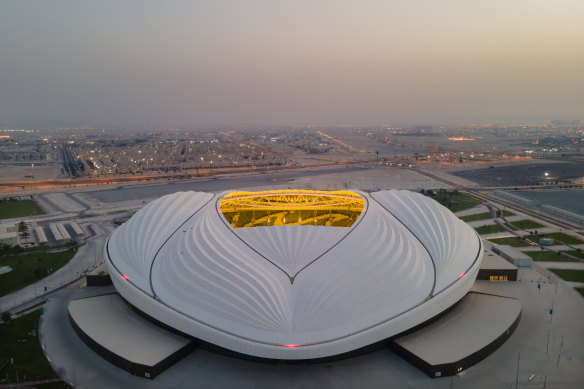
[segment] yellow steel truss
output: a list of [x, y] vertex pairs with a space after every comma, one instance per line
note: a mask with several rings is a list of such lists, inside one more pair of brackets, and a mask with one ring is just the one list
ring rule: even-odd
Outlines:
[[258, 192], [235, 192], [224, 196], [220, 203], [221, 211], [229, 223], [235, 228], [289, 225], [314, 225], [344, 227], [350, 227], [362, 212], [364, 205], [364, 200], [356, 193], [348, 191], [322, 191], [300, 190], [274, 190]]

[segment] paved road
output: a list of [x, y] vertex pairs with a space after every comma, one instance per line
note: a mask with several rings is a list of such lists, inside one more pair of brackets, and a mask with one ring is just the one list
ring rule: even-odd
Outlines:
[[[67, 319], [67, 308], [69, 300], [99, 293], [99, 288], [76, 289], [72, 286], [56, 293], [45, 306], [45, 310], [39, 332], [53, 366], [67, 382], [76, 382], [77, 386], [85, 388], [119, 388], [138, 387], [147, 389], [170, 388], [223, 388], [227, 387], [250, 388], [402, 388], [421, 389], [476, 388], [480, 389], [513, 388], [518, 375], [520, 387], [542, 388], [545, 379], [548, 387], [564, 389], [580, 388], [584, 378], [584, 328], [581, 324], [584, 320], [584, 299], [569, 286], [562, 282], [558, 284], [535, 269], [520, 268], [518, 282], [501, 282], [477, 281], [474, 288], [482, 292], [518, 298], [522, 304], [523, 316], [516, 331], [511, 338], [490, 356], [461, 374], [452, 378], [432, 379], [387, 349], [344, 360], [318, 363], [263, 363], [242, 360], [197, 349], [153, 380], [133, 376], [107, 362], [88, 348], [73, 331]], [[553, 320], [550, 321], [549, 308], [554, 305]], [[532, 380], [528, 380], [532, 374], [536, 375]], [[541, 289], [536, 288], [539, 281]]]
[[282, 171], [271, 173], [236, 175], [225, 177], [204, 178], [186, 181], [140, 185], [125, 186], [104, 190], [88, 192], [86, 193], [102, 202], [112, 202], [142, 198], [160, 197], [160, 196], [180, 191], [196, 191], [215, 192], [232, 189], [241, 188], [247, 188], [285, 183], [294, 179], [303, 177], [339, 173], [345, 173], [369, 170], [370, 168], [362, 166], [339, 166], [287, 171]]
[[[69, 263], [42, 280], [0, 298], [0, 312], [8, 310], [17, 310], [24, 304], [32, 301], [63, 286], [71, 281], [80, 277], [95, 264], [97, 259], [102, 257], [102, 250], [106, 239], [109, 233], [103, 229], [101, 234], [87, 240], [87, 244], [79, 248], [76, 254]], [[46, 285], [47, 291], [44, 290]]]
[[8, 384], [4, 384], [0, 385], [0, 389], [8, 388], [35, 387], [36, 385], [40, 385], [50, 383], [60, 382], [63, 381], [59, 378], [55, 378], [57, 379], [50, 379], [33, 381], [23, 382]]

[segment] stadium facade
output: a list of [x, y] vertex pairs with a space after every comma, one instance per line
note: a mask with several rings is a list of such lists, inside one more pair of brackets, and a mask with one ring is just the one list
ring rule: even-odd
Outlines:
[[336, 191], [279, 190], [260, 192], [229, 192], [218, 194], [195, 192], [180, 192], [152, 201], [112, 234], [105, 247], [105, 258], [114, 286], [123, 298], [138, 310], [180, 332], [232, 351], [258, 357], [291, 360], [327, 357], [353, 351], [404, 332], [441, 314], [465, 296], [474, 283], [483, 255], [482, 243], [475, 231], [434, 200], [413, 192], [396, 190], [367, 193], [356, 191]]

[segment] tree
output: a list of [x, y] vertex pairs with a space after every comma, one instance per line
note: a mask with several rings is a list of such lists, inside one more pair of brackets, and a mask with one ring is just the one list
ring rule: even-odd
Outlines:
[[23, 221], [21, 221], [18, 225], [18, 230], [20, 234], [21, 239], [25, 240], [29, 237], [28, 228], [25, 222]]
[[2, 321], [7, 322], [9, 322], [11, 320], [12, 316], [10, 312], [6, 311], [2, 313], [1, 316]]

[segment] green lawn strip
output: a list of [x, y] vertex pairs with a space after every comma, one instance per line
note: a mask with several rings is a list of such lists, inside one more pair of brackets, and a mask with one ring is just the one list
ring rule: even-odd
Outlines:
[[546, 237], [550, 237], [556, 240], [565, 244], [580, 244], [584, 243], [584, 241], [581, 240], [570, 235], [569, 235], [562, 233], [559, 232], [555, 233], [546, 233], [545, 235]]
[[1, 247], [0, 250], [0, 256], [7, 255], [19, 254], [23, 253], [39, 251], [45, 251], [51, 247], [44, 245], [41, 246], [27, 247], [26, 248], [18, 246], [19, 247]]
[[44, 214], [44, 211], [32, 200], [23, 200], [19, 201], [13, 200], [9, 200], [11, 201], [0, 202], [0, 219], [7, 219], [14, 218], [31, 216]]
[[50, 250], [60, 249], [61, 248], [74, 247], [78, 245], [77, 241], [72, 241], [65, 244], [52, 246], [44, 245], [29, 247], [23, 248], [25, 247], [0, 247], [0, 256], [9, 255], [29, 253], [36, 252], [44, 252]]
[[[0, 326], [0, 363], [8, 359], [13, 358], [14, 364], [7, 363], [0, 371], [0, 377], [5, 379], [8, 375], [8, 380], [12, 383], [16, 382], [16, 377], [17, 371], [19, 380], [21, 382], [58, 378], [43, 354], [38, 337], [38, 324], [40, 316], [40, 311], [36, 311], [29, 314], [13, 320]], [[28, 333], [33, 330], [35, 333]]]
[[74, 255], [76, 250], [72, 249], [67, 251], [54, 253], [39, 253], [0, 258], [0, 266], [9, 266], [14, 270], [0, 275], [0, 296], [5, 295], [31, 284], [41, 279], [54, 272], [69, 262]]
[[19, 315], [27, 311], [32, 310], [41, 306], [46, 303], [47, 300], [44, 300], [36, 304], [22, 310], [15, 313], [17, 315]]
[[[508, 226], [513, 229], [520, 229], [522, 230], [539, 228], [545, 227], [544, 226], [536, 222], [531, 220], [526, 219], [524, 220], [515, 221], [511, 222], [508, 222], [507, 225]], [[515, 228], [511, 227], [514, 226]]]
[[584, 288], [580, 287], [575, 287], [576, 290], [583, 296], [584, 296]]
[[488, 241], [499, 245], [508, 245], [514, 247], [530, 247], [531, 245], [525, 242], [517, 237], [506, 237], [504, 238], [496, 238], [488, 239]]
[[552, 262], [578, 262], [576, 261], [561, 255], [558, 255], [558, 253], [549, 251], [524, 251], [524, 253], [530, 257], [535, 261]]
[[452, 194], [450, 198], [450, 203], [448, 207], [452, 212], [456, 212], [472, 208], [484, 202], [483, 200], [476, 197], [470, 194], [458, 192], [458, 194]]
[[552, 268], [548, 269], [566, 281], [573, 282], [584, 282], [584, 270], [561, 269], [553, 269]]
[[421, 190], [420, 193], [432, 198], [453, 212], [457, 212], [471, 208], [483, 203], [484, 201], [468, 193], [462, 193], [457, 190], [449, 191], [441, 189], [436, 191], [432, 190]]
[[35, 385], [40, 389], [70, 389], [71, 387], [65, 383], [61, 381], [61, 382], [50, 383], [38, 385]]
[[470, 222], [480, 220], [490, 219], [492, 217], [491, 216], [490, 212], [486, 212], [484, 213], [474, 214], [472, 215], [460, 216], [460, 220], [461, 219], [466, 222]]
[[492, 225], [488, 225], [474, 228], [480, 236], [481, 235], [493, 233], [502, 232], [507, 231], [502, 227], [498, 225], [494, 224]]
[[555, 240], [554, 245], [571, 244], [580, 244], [584, 243], [584, 242], [576, 238], [566, 234], [557, 232], [558, 233], [548, 233], [536, 235], [530, 235], [524, 236], [528, 239], [535, 242], [539, 242], [539, 238], [551, 238]]
[[562, 252], [564, 252], [567, 254], [583, 259], [584, 259], [584, 251], [580, 250], [581, 251], [575, 250], [566, 250]]

